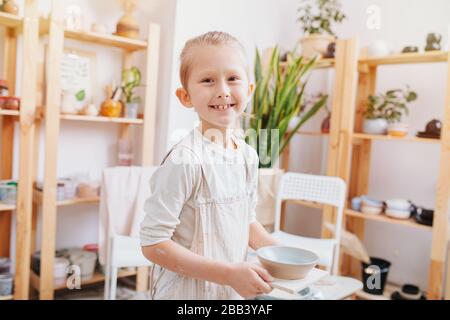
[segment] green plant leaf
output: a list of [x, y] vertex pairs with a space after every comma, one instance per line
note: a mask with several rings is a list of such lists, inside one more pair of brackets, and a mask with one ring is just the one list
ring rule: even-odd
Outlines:
[[79, 91], [78, 91], [75, 96], [78, 102], [79, 100], [80, 102], [84, 100], [86, 96], [86, 93], [84, 89]]

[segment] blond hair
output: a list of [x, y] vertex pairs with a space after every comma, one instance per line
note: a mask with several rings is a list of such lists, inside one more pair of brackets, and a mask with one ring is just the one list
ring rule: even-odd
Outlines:
[[225, 45], [236, 46], [239, 50], [243, 57], [243, 59], [246, 65], [246, 69], [248, 74], [248, 65], [247, 59], [244, 48], [240, 42], [236, 38], [229, 34], [224, 32], [216, 31], [212, 31], [190, 39], [186, 43], [181, 53], [180, 58], [180, 80], [183, 88], [187, 89], [188, 79], [190, 74], [190, 70], [191, 62], [190, 52], [193, 48], [203, 46], [220, 46]]

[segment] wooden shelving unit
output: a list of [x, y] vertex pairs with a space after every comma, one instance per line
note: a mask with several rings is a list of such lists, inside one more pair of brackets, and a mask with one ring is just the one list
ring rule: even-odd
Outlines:
[[[423, 53], [400, 54], [383, 57], [360, 58], [358, 69], [359, 73], [357, 103], [343, 105], [342, 113], [347, 114], [347, 121], [341, 122], [340, 131], [340, 151], [337, 158], [337, 162], [340, 169], [337, 175], [346, 180], [349, 189], [348, 194], [348, 200], [363, 194], [369, 194], [368, 185], [370, 174], [370, 161], [373, 141], [390, 142], [426, 143], [440, 146], [439, 176], [437, 184], [435, 205], [434, 222], [432, 227], [421, 225], [411, 220], [402, 220], [392, 219], [384, 215], [376, 216], [367, 215], [347, 209], [345, 213], [347, 229], [363, 239], [365, 221], [376, 221], [408, 227], [432, 232], [432, 244], [430, 258], [428, 297], [432, 299], [440, 299], [442, 295], [444, 264], [449, 230], [447, 214], [450, 190], [450, 67], [448, 63], [450, 56], [449, 52], [438, 51]], [[399, 138], [387, 136], [362, 134], [363, 114], [365, 110], [367, 97], [371, 94], [375, 94], [377, 73], [380, 66], [388, 65], [429, 63], [447, 62], [448, 78], [446, 99], [441, 139], [431, 139], [412, 137]], [[346, 255], [343, 261], [341, 273], [360, 278], [360, 264]]]
[[[36, 54], [38, 43], [38, 19], [37, 0], [25, 0], [24, 18], [6, 13], [0, 11], [0, 27], [5, 29], [5, 39], [0, 45], [0, 50], [3, 50], [4, 64], [4, 70], [0, 73], [0, 77], [7, 80], [11, 96], [18, 96], [22, 99], [20, 111], [0, 110], [1, 132], [2, 145], [0, 156], [0, 179], [11, 179], [14, 165], [18, 166], [19, 170], [18, 183], [18, 191], [16, 205], [10, 205], [0, 204], [0, 256], [10, 256], [11, 223], [12, 211], [15, 210], [16, 218], [16, 240], [14, 292], [14, 299], [26, 299], [28, 295], [30, 254], [30, 241], [32, 192], [32, 182], [33, 171], [32, 162], [35, 122], [34, 124], [37, 67]], [[18, 163], [13, 163], [14, 145], [14, 128], [16, 122], [19, 122], [19, 156]], [[22, 70], [19, 78], [17, 74], [18, 49], [19, 35], [22, 39], [22, 55], [20, 59]], [[16, 81], [21, 83], [21, 91], [19, 95], [16, 91]], [[13, 299], [11, 295], [0, 299]]]
[[[296, 134], [307, 137], [328, 137], [327, 158], [327, 162], [326, 175], [335, 176], [339, 175], [339, 168], [337, 160], [340, 149], [340, 142], [343, 137], [341, 134], [340, 129], [347, 120], [347, 114], [343, 111], [349, 108], [354, 102], [357, 90], [356, 81], [356, 76], [358, 68], [358, 43], [357, 39], [350, 39], [348, 40], [338, 40], [336, 46], [336, 53], [334, 59], [324, 59], [320, 60], [314, 65], [314, 69], [320, 69], [329, 68], [334, 70], [335, 74], [335, 80], [332, 95], [332, 108], [329, 133], [305, 131], [300, 131]], [[329, 206], [322, 206], [318, 204], [299, 201], [287, 201], [282, 205], [281, 226], [285, 226], [285, 210], [286, 202], [298, 204], [304, 206], [323, 210], [322, 222], [331, 222], [335, 221], [335, 209]], [[281, 168], [287, 172], [289, 168], [289, 159], [290, 149], [288, 145], [283, 154]], [[322, 237], [329, 237], [330, 233], [325, 227], [325, 223], [322, 223]]]
[[[84, 123], [94, 122], [118, 125], [120, 130], [118, 139], [131, 139], [129, 127], [139, 125], [142, 129], [142, 154], [141, 165], [146, 166], [153, 164], [154, 134], [155, 123], [160, 32], [160, 25], [150, 23], [148, 37], [145, 41], [98, 33], [65, 30], [62, 22], [64, 17], [62, 4], [56, 0], [52, 0], [52, 9], [49, 18], [40, 20], [39, 32], [42, 37], [48, 35], [48, 61], [52, 61], [48, 66], [46, 84], [45, 121], [45, 159], [43, 191], [33, 190], [33, 219], [32, 234], [37, 234], [36, 217], [38, 209], [42, 207], [42, 234], [40, 276], [32, 274], [31, 281], [33, 287], [39, 290], [39, 299], [53, 299], [55, 291], [63, 288], [54, 286], [53, 275], [53, 269], [55, 246], [57, 208], [64, 206], [83, 204], [95, 204], [99, 203], [99, 198], [79, 198], [60, 201], [56, 199], [58, 152], [58, 143], [60, 127], [64, 125], [64, 121], [72, 121], [79, 124], [81, 129]], [[97, 116], [89, 116], [60, 114], [60, 101], [61, 91], [59, 83], [60, 79], [60, 64], [66, 39], [79, 41], [91, 46], [101, 45], [111, 49], [122, 50], [122, 69], [132, 67], [133, 53], [137, 51], [146, 51], [146, 77], [142, 80], [145, 84], [145, 102], [143, 119], [110, 118]], [[147, 290], [148, 268], [138, 268], [137, 275], [137, 291], [143, 291]], [[93, 279], [84, 282], [84, 284], [103, 281], [103, 275], [96, 274]], [[122, 273], [121, 276], [129, 276], [129, 273]], [[33, 238], [32, 246], [34, 250], [35, 243]]]

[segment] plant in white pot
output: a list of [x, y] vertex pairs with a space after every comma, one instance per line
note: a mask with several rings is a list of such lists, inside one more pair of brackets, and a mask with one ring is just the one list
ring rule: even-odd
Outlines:
[[140, 70], [136, 67], [131, 67], [133, 68], [123, 70], [122, 75], [122, 83], [121, 85], [125, 101], [124, 100], [125, 106], [125, 118], [138, 118], [138, 114], [140, 102], [141, 102], [141, 98], [135, 95], [135, 89], [140, 86], [141, 80], [141, 75]]
[[365, 118], [363, 124], [363, 132], [369, 134], [386, 134], [387, 132], [391, 135], [401, 137], [405, 136], [408, 131], [408, 124], [401, 122], [403, 115], [408, 115], [408, 109], [407, 104], [417, 99], [417, 93], [406, 87], [406, 89], [397, 89], [389, 90], [385, 93], [373, 96], [372, 94], [368, 98], [367, 108], [364, 114]]
[[[281, 66], [279, 56], [279, 48], [274, 48], [268, 66], [262, 66], [260, 52], [256, 50], [255, 68], [254, 72], [256, 86], [252, 104], [252, 109], [250, 119], [246, 119], [243, 126], [246, 130], [246, 141], [257, 150], [260, 160], [260, 172], [258, 194], [257, 218], [263, 225], [268, 226], [273, 225], [275, 196], [277, 192], [278, 182], [282, 172], [278, 169], [279, 157], [295, 133], [325, 105], [327, 96], [322, 97], [309, 107], [302, 110], [305, 88], [307, 81], [306, 77], [314, 64], [315, 59], [306, 62], [302, 56], [289, 55], [286, 63]], [[298, 117], [298, 121], [290, 131], [289, 124], [294, 117]]]
[[298, 14], [299, 16], [297, 20], [302, 26], [305, 36], [300, 39], [302, 50], [302, 55], [307, 58], [311, 58], [317, 55], [325, 55], [329, 44], [335, 41], [335, 34], [332, 29], [332, 23], [341, 23], [347, 17], [341, 10], [341, 4], [339, 0], [303, 0], [301, 5], [298, 9]]

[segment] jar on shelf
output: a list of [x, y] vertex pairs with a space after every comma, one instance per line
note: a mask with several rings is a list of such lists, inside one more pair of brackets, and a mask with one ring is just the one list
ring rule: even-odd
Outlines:
[[20, 108], [20, 98], [14, 97], [10, 97], [0, 96], [0, 109], [11, 110], [17, 110], [17, 112]]
[[18, 4], [14, 1], [16, 0], [6, 0], [3, 6], [3, 10], [4, 12], [16, 15], [18, 15], [19, 11], [19, 9]]
[[9, 96], [9, 91], [8, 84], [6, 80], [0, 79], [0, 97], [5, 97]]
[[110, 117], [120, 117], [121, 115], [122, 107], [122, 103], [119, 101], [115, 101], [111, 99], [108, 99], [102, 103], [101, 108], [100, 114], [103, 116]]
[[6, 183], [1, 183], [0, 186], [0, 198], [3, 203], [8, 204], [14, 205], [16, 204], [17, 196], [17, 182], [10, 182]]

